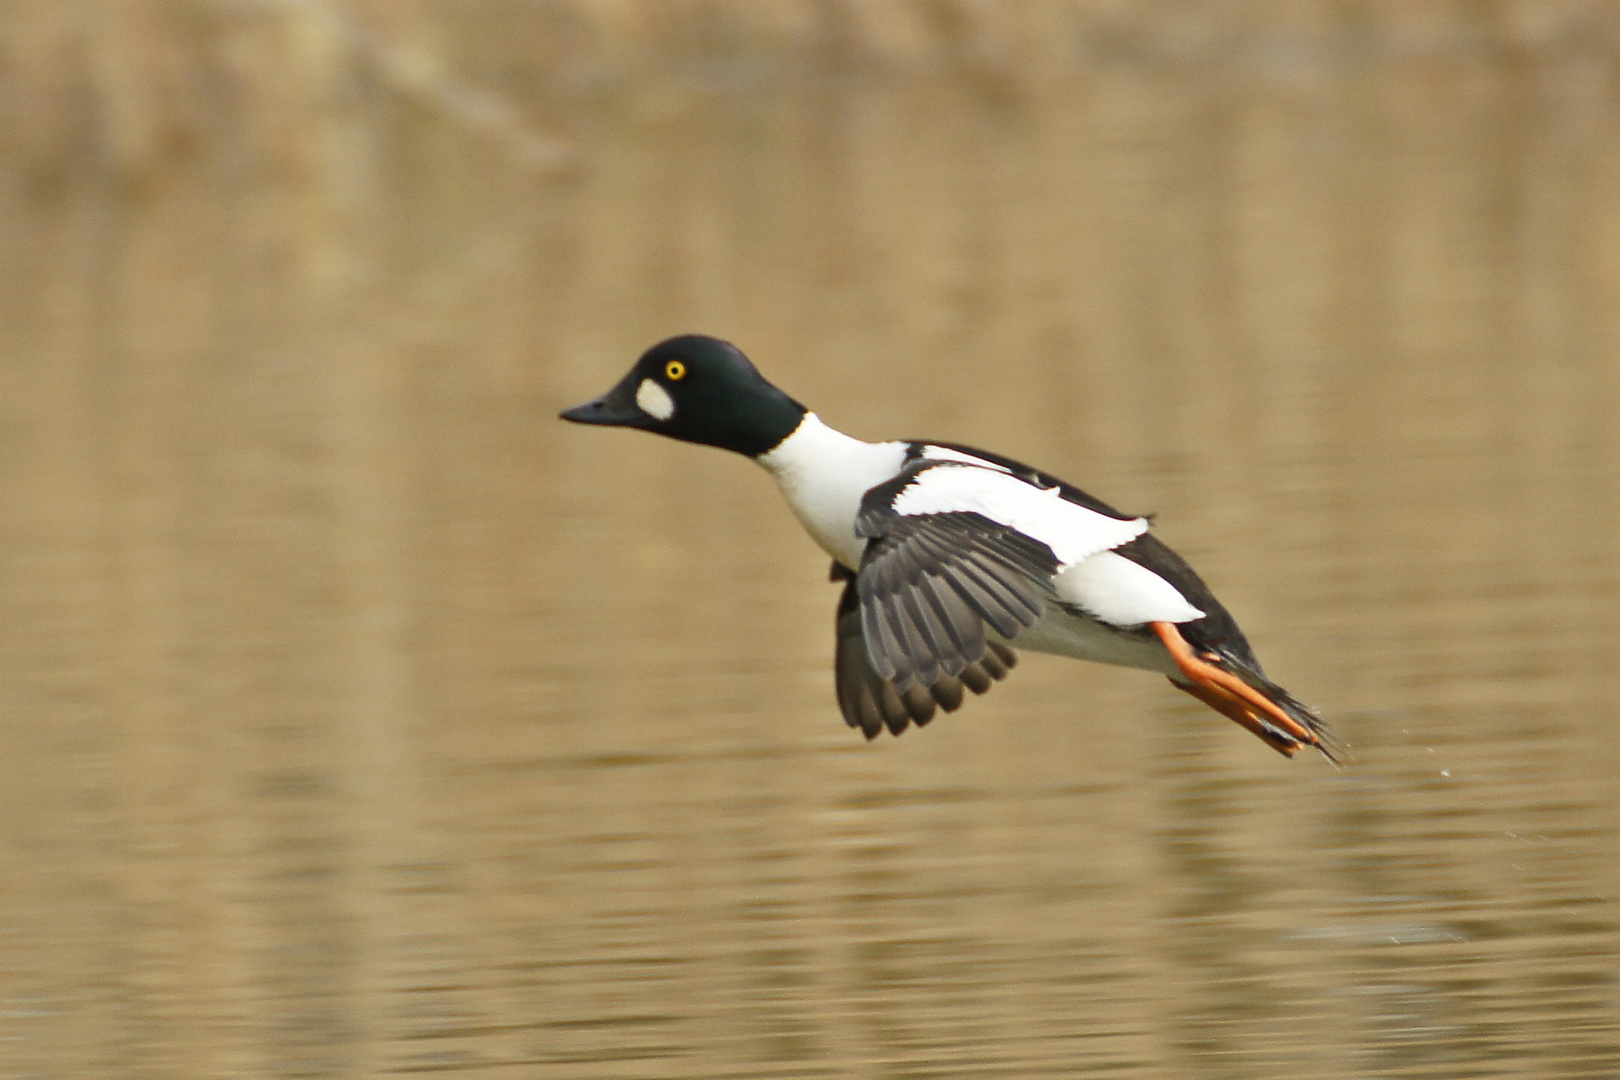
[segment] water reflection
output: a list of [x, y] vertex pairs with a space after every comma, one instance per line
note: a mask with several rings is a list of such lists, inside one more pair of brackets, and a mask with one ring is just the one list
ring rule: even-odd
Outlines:
[[[157, 4], [104, 29], [67, 3], [24, 8], [0, 32], [17, 60], [0, 181], [0, 472], [0, 718], [5, 867], [0, 893], [0, 1071], [19, 1076], [766, 1076], [1593, 1077], [1618, 1073], [1615, 693], [1620, 372], [1612, 47], [1549, 10], [1370, 17], [1058, 12], [935, 23], [865, 4], [831, 30], [741, 10], [660, 21], [635, 6], [566, 23], [563, 5], [377, 7], [370, 39], [323, 4], [222, 8], [202, 23]], [[998, 447], [1143, 512], [1220, 587], [1279, 678], [1328, 710], [1354, 751], [1346, 769], [1282, 760], [1150, 677], [1031, 657], [994, 693], [923, 731], [865, 746], [841, 726], [831, 694], [832, 604], [823, 561], [747, 462], [633, 435], [563, 429], [554, 411], [609, 383], [647, 343], [677, 329], [727, 334], [837, 425], [870, 437], [919, 434]], [[566, 133], [572, 172], [512, 152], [508, 124]], [[435, 97], [461, 77], [517, 102], [515, 113]], [[388, 67], [394, 44], [445, 64]]]

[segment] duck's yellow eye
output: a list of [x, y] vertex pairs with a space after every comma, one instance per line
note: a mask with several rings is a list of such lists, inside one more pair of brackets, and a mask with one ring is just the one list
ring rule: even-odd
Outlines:
[[686, 366], [681, 360], [671, 360], [666, 364], [665, 371], [666, 377], [672, 381], [678, 381], [685, 377], [686, 371]]

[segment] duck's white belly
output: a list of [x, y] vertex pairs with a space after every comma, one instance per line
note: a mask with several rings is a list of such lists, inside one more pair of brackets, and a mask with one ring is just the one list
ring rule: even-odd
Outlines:
[[1157, 638], [1132, 636], [1114, 628], [1139, 627], [1150, 621], [1187, 622], [1206, 614], [1189, 603], [1171, 584], [1151, 571], [1109, 550], [1058, 573], [1052, 584], [1060, 598], [1095, 617], [1089, 618], [1050, 604], [1041, 620], [1018, 636], [1014, 644], [1019, 648], [1105, 663], [1175, 674], [1177, 668]]
[[1018, 635], [1010, 644], [1017, 649], [1058, 655], [1096, 662], [1142, 669], [1173, 675], [1178, 669], [1160, 642], [1153, 638], [1142, 639], [1126, 636], [1095, 620], [1076, 615], [1051, 604], [1040, 621]]

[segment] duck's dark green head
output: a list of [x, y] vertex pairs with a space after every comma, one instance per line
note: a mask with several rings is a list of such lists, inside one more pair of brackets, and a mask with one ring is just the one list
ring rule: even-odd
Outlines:
[[807, 410], [764, 379], [740, 350], [726, 342], [702, 335], [684, 335], [668, 339], [649, 349], [617, 385], [600, 397], [560, 413], [562, 419], [580, 423], [638, 428], [689, 442], [715, 446], [756, 457], [776, 447], [799, 426]]

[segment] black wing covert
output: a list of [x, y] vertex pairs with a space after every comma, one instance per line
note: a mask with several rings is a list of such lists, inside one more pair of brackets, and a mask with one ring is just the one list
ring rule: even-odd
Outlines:
[[973, 511], [902, 515], [892, 509], [896, 497], [935, 463], [921, 463], [865, 493], [856, 522], [855, 533], [868, 540], [854, 585], [867, 658], [875, 675], [897, 687], [931, 687], [942, 677], [955, 677], [987, 655], [986, 626], [1008, 641], [1040, 619], [1055, 594], [1051, 582], [1059, 564], [1049, 546]]

